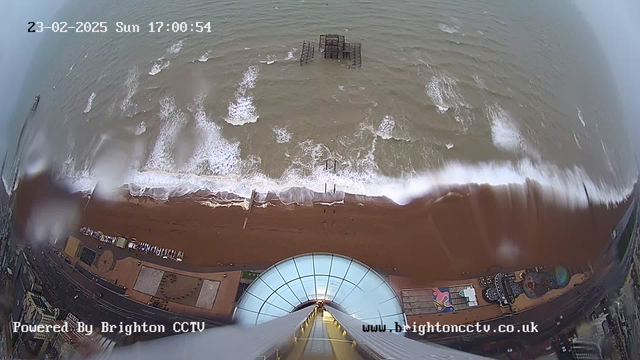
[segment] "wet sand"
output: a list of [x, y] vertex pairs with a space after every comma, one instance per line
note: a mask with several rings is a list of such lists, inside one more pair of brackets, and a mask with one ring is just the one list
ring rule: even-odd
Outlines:
[[[630, 201], [610, 209], [600, 205], [582, 209], [570, 209], [543, 201], [541, 189], [535, 183], [495, 187], [474, 185], [448, 189], [441, 195], [426, 196], [402, 207], [381, 199], [368, 199], [364, 205], [361, 198], [348, 195], [343, 204], [330, 206], [254, 206], [250, 212], [238, 206], [212, 208], [201, 204], [202, 196], [175, 198], [162, 202], [142, 197], [121, 196], [120, 201], [110, 202], [93, 199], [83, 212], [87, 199], [77, 194], [65, 196], [76, 203], [81, 215], [78, 224], [110, 234], [123, 234], [151, 244], [183, 251], [185, 265], [196, 266], [245, 265], [249, 268], [269, 266], [287, 257], [309, 252], [332, 252], [352, 257], [374, 268], [413, 278], [441, 280], [467, 278], [501, 268], [524, 267], [543, 265], [581, 266], [594, 259], [609, 240], [611, 231], [623, 215]], [[46, 199], [65, 197], [64, 190], [51, 185], [45, 176], [23, 182], [18, 190], [17, 225], [23, 224], [35, 206]]]

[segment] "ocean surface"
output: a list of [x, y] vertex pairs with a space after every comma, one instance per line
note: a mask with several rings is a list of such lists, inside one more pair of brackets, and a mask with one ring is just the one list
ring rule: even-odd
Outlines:
[[[34, 119], [30, 122], [21, 165], [30, 174], [48, 165], [76, 190], [91, 190], [97, 182], [110, 186], [128, 184], [132, 195], [146, 193], [161, 198], [200, 190], [225, 191], [246, 196], [253, 190], [282, 192], [293, 187], [303, 198], [302, 188], [320, 192], [327, 188], [357, 194], [384, 195], [401, 204], [442, 185], [473, 183], [504, 184], [536, 180], [569, 201], [586, 202], [585, 187], [592, 201], [615, 204], [628, 194], [638, 172], [622, 123], [622, 112], [609, 68], [593, 34], [569, 1], [401, 1], [254, 1], [97, 0], [89, 2], [71, 1], [56, 17], [57, 21], [107, 21], [110, 29], [105, 33], [45, 33], [29, 80], [22, 86], [24, 115], [36, 93], [43, 96]], [[349, 69], [348, 63], [321, 59], [316, 47], [316, 59], [301, 67], [298, 60], [303, 39], [318, 42], [319, 34], [343, 34], [348, 42], [362, 42], [362, 69]], [[154, 21], [211, 23], [211, 33], [150, 33], [148, 23]], [[141, 25], [140, 33], [116, 33], [116, 21]], [[17, 129], [25, 117], [17, 115], [13, 127]]]

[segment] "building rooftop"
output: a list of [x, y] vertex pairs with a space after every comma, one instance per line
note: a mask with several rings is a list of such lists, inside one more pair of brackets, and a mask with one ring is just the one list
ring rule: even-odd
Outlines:
[[50, 306], [46, 300], [45, 299], [38, 295], [33, 293], [29, 293], [32, 300], [37, 307], [41, 310], [43, 314], [52, 316], [54, 315], [52, 311], [50, 310]]
[[398, 298], [387, 282], [371, 268], [353, 259], [340, 255], [321, 253], [312, 253], [285, 259], [263, 272], [247, 289], [240, 300], [235, 311], [235, 318], [239, 323], [249, 325], [259, 324], [288, 314], [306, 305], [321, 301], [332, 304], [351, 316], [370, 324], [385, 324], [389, 327], [394, 327], [396, 322], [404, 325], [405, 317]]

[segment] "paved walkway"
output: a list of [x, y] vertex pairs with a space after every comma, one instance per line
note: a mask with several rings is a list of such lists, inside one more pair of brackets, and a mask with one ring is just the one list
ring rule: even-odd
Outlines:
[[[100, 272], [97, 266], [88, 266], [81, 262], [77, 262], [76, 266], [80, 266], [93, 274], [109, 281], [110, 289], [115, 283], [123, 291], [118, 291], [132, 299], [145, 304], [151, 301], [152, 295], [133, 290], [141, 268], [145, 266], [168, 272], [216, 281], [220, 283], [212, 309], [204, 309], [168, 301], [167, 310], [175, 313], [207, 318], [231, 318], [235, 304], [235, 298], [240, 281], [241, 274], [240, 267], [194, 268], [199, 271], [191, 271], [194, 267], [186, 266], [173, 260], [160, 258], [156, 256], [124, 250], [112, 245], [102, 243], [88, 236], [77, 234], [77, 238], [81, 241], [82, 245], [94, 251], [98, 254], [107, 250], [112, 252], [116, 262], [114, 268], [107, 272]], [[102, 245], [103, 249], [97, 247]]]
[[[103, 243], [91, 237], [78, 233], [70, 235], [79, 239], [84, 246], [94, 251], [98, 254], [102, 253], [105, 249], [112, 252], [115, 260], [120, 260], [131, 257], [135, 259], [162, 266], [194, 273], [211, 273], [250, 270], [264, 270], [274, 264], [260, 264], [237, 266], [226, 264], [221, 264], [215, 267], [197, 267], [185, 265], [183, 262], [179, 262], [171, 259], [166, 259], [153, 255], [137, 251], [121, 249], [113, 245]], [[100, 245], [104, 249], [98, 249]]]
[[[55, 306], [63, 306], [82, 318], [94, 323], [105, 321], [115, 324], [121, 321], [128, 323], [132, 321], [171, 325], [176, 321], [206, 321], [211, 326], [220, 325], [228, 322], [228, 318], [218, 318], [211, 316], [206, 318], [177, 314], [152, 307], [116, 293], [88, 279], [52, 252], [43, 255], [38, 249], [35, 253], [38, 263], [43, 270], [42, 279], [50, 284], [56, 284], [54, 289], [60, 296], [61, 304]], [[92, 299], [92, 294], [101, 293], [102, 297], [98, 299]]]

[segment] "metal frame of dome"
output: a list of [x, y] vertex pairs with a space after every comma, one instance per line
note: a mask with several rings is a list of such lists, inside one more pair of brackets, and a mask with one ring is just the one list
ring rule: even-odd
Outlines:
[[288, 314], [296, 310], [301, 304], [316, 300], [336, 304], [348, 314], [366, 323], [385, 325], [389, 328], [395, 328], [395, 322], [405, 326], [406, 318], [397, 295], [381, 275], [368, 266], [354, 259], [340, 255], [328, 253], [309, 253], [284, 259], [266, 270], [253, 281], [242, 296], [234, 311], [234, 318], [239, 324], [256, 325]]

